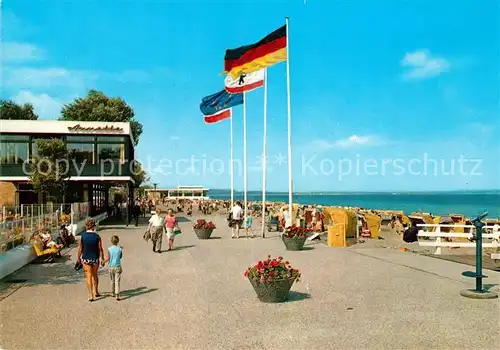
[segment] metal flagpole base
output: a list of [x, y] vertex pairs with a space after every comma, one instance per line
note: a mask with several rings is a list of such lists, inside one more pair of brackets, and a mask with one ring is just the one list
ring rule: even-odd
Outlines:
[[482, 291], [477, 291], [473, 289], [465, 289], [460, 292], [461, 296], [473, 299], [494, 299], [498, 298], [498, 294], [496, 293], [484, 290]]

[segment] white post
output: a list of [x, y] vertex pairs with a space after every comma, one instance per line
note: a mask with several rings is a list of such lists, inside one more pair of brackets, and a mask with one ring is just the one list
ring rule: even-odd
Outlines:
[[265, 238], [265, 230], [266, 198], [267, 176], [266, 171], [267, 173], [267, 152], [266, 148], [267, 130], [267, 68], [264, 71], [264, 110], [263, 133], [263, 149], [261, 161], [262, 161], [262, 170], [263, 174], [262, 189], [262, 237]]
[[231, 108], [230, 127], [230, 190], [231, 208], [233, 207], [234, 203], [234, 173], [233, 146], [233, 121], [232, 110]]
[[289, 46], [289, 19], [290, 18], [286, 17], [286, 44], [287, 58], [286, 62], [287, 68], [287, 101], [288, 123], [288, 161], [289, 183], [289, 211], [291, 218], [293, 213], [292, 191], [293, 193], [292, 184], [292, 159], [291, 136], [291, 107], [290, 84], [290, 79]]
[[[433, 253], [436, 255], [441, 255], [442, 251], [442, 247], [441, 246], [437, 246], [436, 251]], [[441, 231], [441, 227], [437, 226], [435, 231], [436, 233], [440, 233]], [[437, 237], [436, 242], [437, 244], [441, 244], [441, 237]]]
[[247, 140], [246, 119], [246, 94], [247, 93], [243, 92], [243, 130], [244, 134], [243, 138], [244, 148], [244, 198], [244, 217], [246, 220], [247, 214], [247, 181]]

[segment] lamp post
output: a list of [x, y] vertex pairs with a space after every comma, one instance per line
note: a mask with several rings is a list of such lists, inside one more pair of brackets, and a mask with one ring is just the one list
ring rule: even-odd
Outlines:
[[498, 297], [498, 294], [483, 289], [482, 279], [487, 277], [482, 274], [482, 232], [485, 225], [482, 221], [489, 213], [486, 212], [471, 220], [475, 228], [475, 234], [472, 240], [476, 241], [476, 269], [475, 273], [470, 271], [465, 272], [462, 274], [466, 277], [472, 277], [476, 279], [476, 289], [470, 289], [462, 290], [460, 294], [465, 297], [469, 298], [478, 299], [493, 299]]

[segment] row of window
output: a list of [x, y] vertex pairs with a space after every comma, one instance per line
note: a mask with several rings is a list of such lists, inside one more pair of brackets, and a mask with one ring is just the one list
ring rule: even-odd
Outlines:
[[[71, 159], [74, 159], [77, 164], [98, 164], [103, 161], [110, 161], [121, 164], [125, 164], [125, 138], [121, 137], [91, 136], [67, 136], [66, 139], [68, 152]], [[36, 139], [32, 138], [30, 142], [30, 136], [18, 135], [0, 135], [0, 164], [21, 164], [37, 154]]]

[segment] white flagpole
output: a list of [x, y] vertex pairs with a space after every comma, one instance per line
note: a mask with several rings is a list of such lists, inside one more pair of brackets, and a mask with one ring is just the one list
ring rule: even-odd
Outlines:
[[291, 112], [290, 81], [290, 66], [289, 59], [290, 61], [289, 50], [289, 19], [290, 18], [286, 17], [286, 44], [287, 58], [286, 62], [287, 68], [287, 100], [288, 122], [288, 161], [289, 183], [289, 213], [293, 220], [292, 214], [293, 212], [292, 194], [293, 190], [292, 185], [292, 159], [291, 136]]
[[267, 177], [267, 152], [266, 148], [267, 130], [267, 67], [264, 71], [264, 119], [263, 124], [264, 122], [263, 129], [263, 151], [261, 160], [262, 162], [263, 179], [262, 184], [262, 237], [265, 238], [265, 229], [266, 199]]
[[234, 203], [234, 175], [233, 154], [233, 120], [232, 109], [231, 107], [230, 128], [230, 190], [231, 208], [233, 207]]
[[247, 211], [248, 207], [247, 202], [247, 140], [246, 119], [246, 94], [247, 93], [243, 92], [243, 127], [244, 137], [243, 141], [244, 145], [244, 218], [246, 219], [247, 215]]

